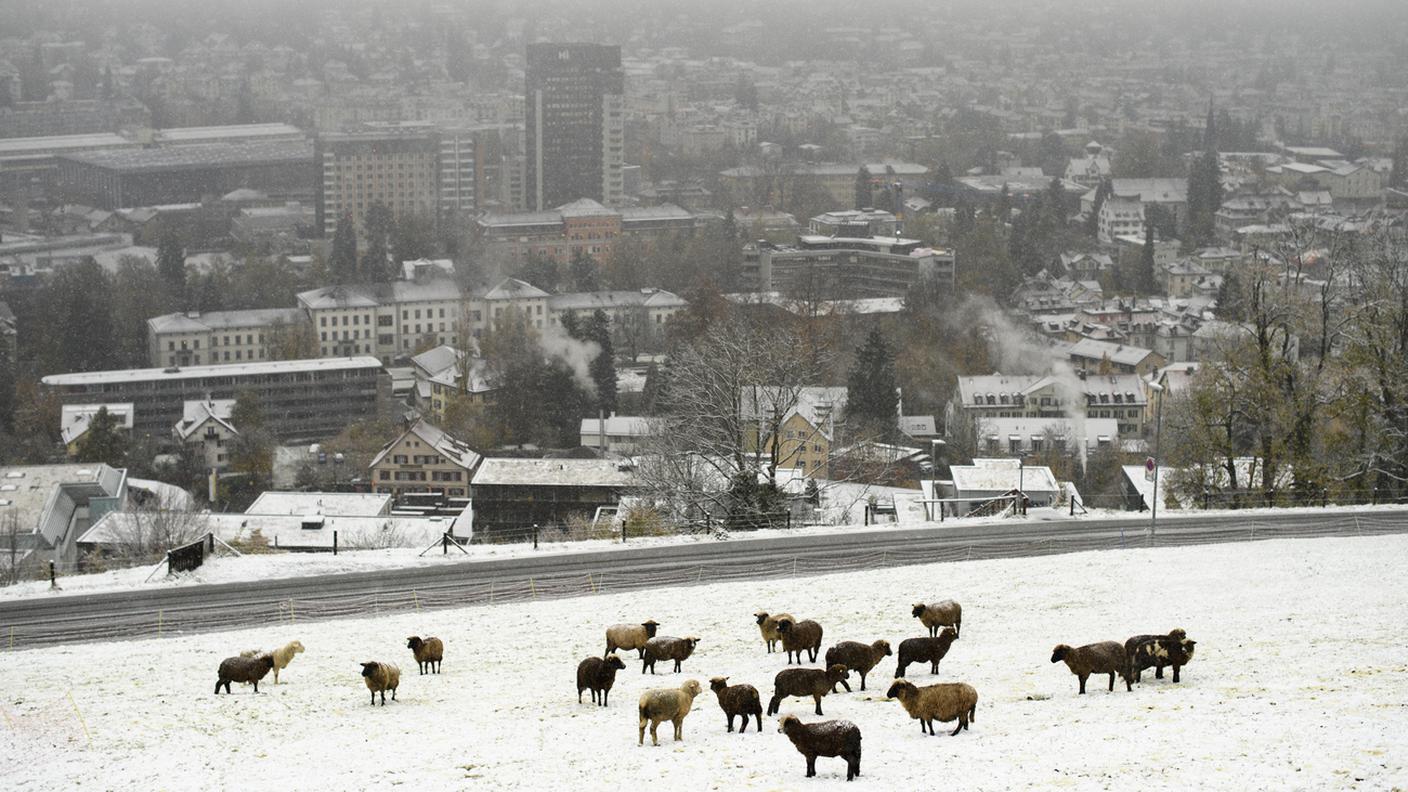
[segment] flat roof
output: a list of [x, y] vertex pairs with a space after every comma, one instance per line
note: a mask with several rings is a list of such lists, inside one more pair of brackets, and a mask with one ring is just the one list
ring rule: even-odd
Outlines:
[[251, 515], [275, 515], [298, 516], [317, 514], [328, 516], [373, 516], [389, 514], [393, 497], [389, 494], [328, 492], [293, 492], [267, 491], [260, 494], [244, 513]]
[[252, 124], [182, 127], [154, 130], [153, 139], [159, 142], [181, 143], [208, 140], [224, 140], [232, 138], [304, 137], [304, 132], [298, 127], [283, 123], [258, 123]]
[[376, 357], [361, 356], [356, 357], [307, 359], [286, 361], [271, 361], [185, 367], [135, 369], [72, 373], [44, 376], [40, 382], [49, 386], [66, 386], [162, 380], [198, 379], [208, 377], [240, 377], [270, 374], [383, 368]]
[[631, 487], [637, 484], [632, 467], [615, 460], [484, 458], [472, 480], [472, 485], [567, 486]]
[[36, 155], [50, 152], [79, 149], [112, 147], [113, 148], [138, 146], [135, 142], [114, 133], [91, 133], [85, 134], [32, 137], [8, 138], [0, 139], [0, 157], [24, 155]]
[[87, 151], [63, 155], [64, 160], [125, 172], [152, 172], [203, 167], [210, 168], [233, 167], [306, 161], [311, 165], [313, 161], [313, 147], [310, 141], [242, 141], [193, 144], [150, 149], [144, 148]]

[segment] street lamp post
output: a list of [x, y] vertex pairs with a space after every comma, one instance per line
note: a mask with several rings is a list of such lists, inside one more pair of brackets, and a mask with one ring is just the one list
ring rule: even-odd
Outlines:
[[1156, 428], [1154, 452], [1153, 481], [1153, 486], [1151, 498], [1151, 518], [1149, 531], [1150, 539], [1155, 535], [1158, 503], [1159, 497], [1159, 477], [1162, 408], [1165, 388], [1156, 382], [1150, 382], [1149, 386], [1158, 393], [1158, 401], [1156, 409]]

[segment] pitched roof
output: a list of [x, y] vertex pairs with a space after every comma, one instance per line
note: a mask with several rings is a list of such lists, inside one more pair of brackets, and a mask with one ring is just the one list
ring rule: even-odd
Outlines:
[[120, 427], [131, 430], [134, 423], [134, 403], [92, 404], [76, 404], [64, 405], [61, 409], [60, 427], [62, 442], [67, 446], [85, 435], [93, 419], [101, 409], [106, 408], [109, 415], [116, 419]]
[[239, 433], [230, 421], [236, 401], [232, 399], [210, 400], [188, 400], [183, 403], [183, 416], [173, 429], [180, 440], [184, 441], [200, 430], [205, 424], [213, 421], [234, 434]]
[[468, 471], [473, 471], [482, 459], [481, 455], [465, 444], [424, 420], [420, 419], [394, 440], [384, 446], [368, 466], [373, 468], [380, 464], [391, 450], [405, 437], [412, 434], [437, 452], [448, 461]]
[[498, 485], [503, 486], [584, 486], [627, 488], [636, 485], [633, 466], [614, 460], [578, 459], [547, 459], [485, 458], [472, 479], [472, 486]]
[[524, 281], [513, 278], [506, 278], [484, 294], [482, 299], [487, 300], [516, 299], [545, 298], [550, 296], [548, 293]]

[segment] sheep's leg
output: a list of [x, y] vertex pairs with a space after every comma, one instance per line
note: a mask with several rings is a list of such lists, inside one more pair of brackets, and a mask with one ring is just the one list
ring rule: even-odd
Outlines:
[[397, 688], [392, 688], [392, 699], [396, 701], [397, 692]]
[[957, 621], [959, 622], [955, 622], [954, 628], [955, 632], [955, 639], [960, 638], [961, 625], [961, 621]]
[[253, 681], [253, 692], [254, 694], [258, 694], [258, 681], [257, 679]]
[[846, 757], [848, 768], [847, 780], [849, 781], [861, 775], [860, 768], [860, 759], [859, 755], [855, 755]]
[[274, 672], [274, 684], [277, 685], [278, 683], [279, 672], [279, 668], [275, 665]]
[[814, 695], [813, 697], [816, 705], [815, 708], [815, 714], [822, 717], [823, 713], [821, 707], [821, 703], [822, 695]]
[[643, 745], [643, 740], [646, 729], [646, 720], [642, 718], [639, 724], [639, 730], [638, 745]]
[[1174, 664], [1172, 667], [1172, 681], [1175, 683], [1179, 683], [1180, 679], [1180, 665]]
[[1113, 692], [1115, 681], [1116, 672], [1110, 672], [1108, 675], [1109, 679], [1109, 683], [1108, 688], [1109, 692]]
[[903, 678], [904, 676], [907, 665], [907, 663], [901, 663], [897, 666], [897, 670], [895, 674], [895, 678]]
[[653, 745], [658, 746], [658, 726], [660, 722], [652, 720], [650, 727], [650, 731]]
[[960, 716], [958, 724], [952, 732], [950, 732], [950, 736], [957, 736], [964, 727], [965, 723], [964, 717]]
[[674, 741], [682, 741], [682, 726], [683, 716], [673, 719], [674, 731]]
[[1164, 666], [1159, 664], [1156, 668], [1156, 679], [1163, 679], [1164, 677], [1163, 670]]
[[861, 673], [861, 685], [860, 690], [865, 691], [866, 689], [866, 673]]
[[[840, 685], [844, 686], [848, 693], [852, 692], [851, 688], [846, 680], [842, 679], [843, 680], [839, 680]], [[836, 693], [834, 685], [832, 691]]]
[[777, 712], [779, 707], [779, 695], [774, 695], [770, 700], [767, 711], [767, 715], [771, 716]]
[[675, 661], [674, 672], [679, 674], [682, 670], [682, 661], [678, 660]]
[[1079, 694], [1086, 694], [1086, 684], [1089, 674], [1078, 674], [1079, 684]]
[[806, 756], [807, 768], [806, 777], [814, 777], [816, 774], [815, 770], [816, 754], [807, 754]]
[[974, 704], [970, 709], [969, 714], [968, 723], [975, 722], [976, 704]]
[[[727, 719], [727, 732], [731, 734], [734, 730], [734, 714], [726, 713]], [[744, 723], [744, 727], [746, 730], [746, 717]]]
[[[762, 714], [755, 712], [756, 720], [756, 733], [762, 733], [761, 720]], [[744, 719], [746, 721], [746, 715]]]

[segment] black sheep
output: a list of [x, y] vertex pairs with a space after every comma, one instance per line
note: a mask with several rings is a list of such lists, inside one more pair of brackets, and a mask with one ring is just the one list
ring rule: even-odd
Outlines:
[[920, 637], [904, 639], [899, 645], [896, 678], [903, 678], [908, 664], [927, 662], [931, 665], [931, 674], [937, 674], [940, 661], [944, 658], [952, 643], [957, 637], [956, 631], [950, 627], [945, 627], [937, 637]]
[[607, 700], [617, 672], [625, 667], [623, 661], [614, 653], [602, 658], [592, 656], [582, 660], [577, 669], [577, 687], [579, 703], [581, 702], [581, 694], [583, 690], [590, 689], [593, 703], [599, 703], [603, 707], [607, 706]]
[[787, 735], [797, 749], [806, 758], [807, 766], [806, 778], [816, 776], [815, 764], [817, 756], [838, 757], [845, 759], [847, 766], [847, 782], [860, 775], [861, 745], [862, 738], [859, 728], [849, 721], [838, 720], [804, 724], [795, 716], [787, 715], [780, 719], [779, 732]]

